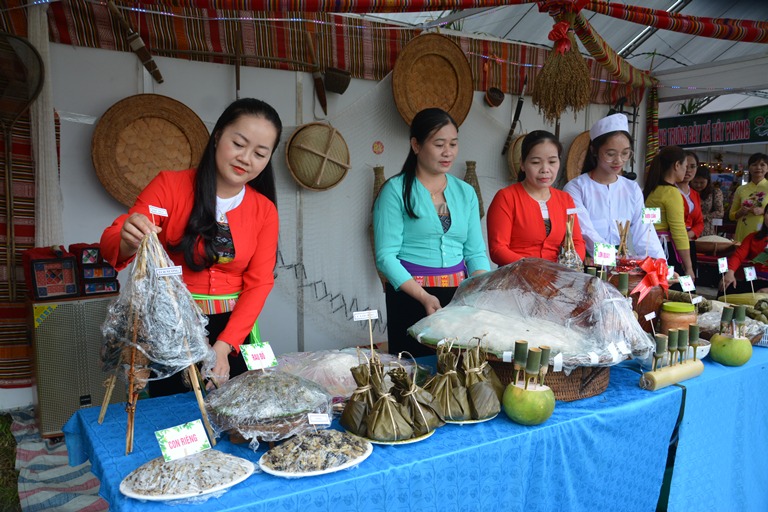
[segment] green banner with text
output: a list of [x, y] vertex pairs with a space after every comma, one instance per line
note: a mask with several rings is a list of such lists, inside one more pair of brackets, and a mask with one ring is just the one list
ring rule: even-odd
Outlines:
[[768, 143], [768, 105], [744, 109], [659, 119], [659, 143], [660, 147], [675, 145], [687, 148], [707, 146], [719, 146], [752, 143]]

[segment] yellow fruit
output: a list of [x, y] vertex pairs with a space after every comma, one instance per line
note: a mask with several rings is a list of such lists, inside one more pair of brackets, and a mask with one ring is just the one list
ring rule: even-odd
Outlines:
[[508, 384], [505, 390], [502, 399], [502, 405], [504, 410], [508, 417], [517, 423], [524, 425], [537, 425], [543, 423], [552, 415], [555, 405], [555, 399], [554, 394], [548, 386], [534, 385], [529, 384], [529, 388], [526, 390], [520, 385]]
[[734, 338], [715, 333], [710, 340], [711, 345], [710, 358], [724, 365], [731, 366], [740, 366], [746, 363], [752, 357], [752, 345], [749, 339], [745, 338]]

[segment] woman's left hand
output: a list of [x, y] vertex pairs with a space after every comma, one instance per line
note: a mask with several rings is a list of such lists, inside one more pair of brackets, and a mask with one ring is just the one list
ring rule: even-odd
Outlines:
[[[211, 378], [215, 380], [216, 386], [220, 386], [224, 383], [229, 380], [230, 367], [228, 357], [232, 349], [231, 345], [220, 340], [217, 340], [212, 348], [216, 354], [216, 362], [211, 372]], [[213, 383], [209, 383], [207, 389], [213, 388]]]

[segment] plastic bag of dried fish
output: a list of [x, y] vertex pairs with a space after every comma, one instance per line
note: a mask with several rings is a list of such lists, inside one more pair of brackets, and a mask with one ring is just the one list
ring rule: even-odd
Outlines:
[[154, 232], [142, 239], [129, 278], [121, 290], [117, 300], [110, 305], [101, 331], [104, 337], [101, 354], [104, 370], [108, 371], [120, 368], [119, 374], [127, 383], [130, 369], [130, 358], [126, 355], [134, 346], [137, 350], [134, 365], [135, 374], [144, 385], [148, 381], [167, 377], [201, 361], [204, 375], [215, 365], [215, 355], [206, 338], [207, 319], [197, 305], [178, 274], [169, 274], [161, 270], [174, 266]]
[[254, 472], [254, 465], [250, 461], [212, 449], [167, 462], [161, 457], [151, 460], [130, 473], [120, 484], [120, 492], [132, 498], [154, 501], [163, 500], [175, 500], [174, 503], [199, 502], [222, 494], [230, 487], [248, 478]]
[[250, 447], [255, 451], [258, 447], [259, 441], [277, 441], [307, 431], [326, 427], [309, 424], [308, 413], [328, 414], [331, 418], [332, 397], [317, 383], [289, 374], [273, 370], [257, 370], [246, 372], [224, 383], [221, 387], [210, 392], [205, 401], [206, 410], [217, 435], [225, 431], [234, 431], [250, 441]]

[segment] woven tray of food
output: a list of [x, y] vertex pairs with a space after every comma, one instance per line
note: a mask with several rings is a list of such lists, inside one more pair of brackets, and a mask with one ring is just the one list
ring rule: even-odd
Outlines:
[[321, 475], [352, 468], [358, 465], [370, 456], [373, 450], [373, 445], [367, 441], [347, 433], [329, 429], [303, 433], [283, 442], [266, 453], [259, 459], [259, 466], [264, 472], [277, 476], [289, 478], [297, 478]]

